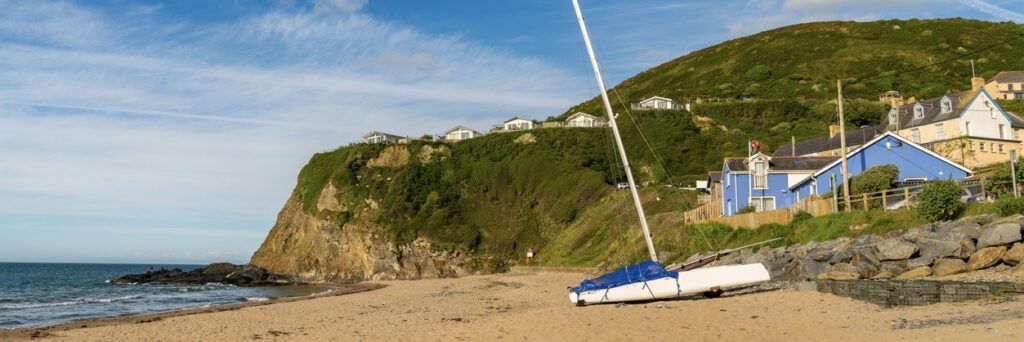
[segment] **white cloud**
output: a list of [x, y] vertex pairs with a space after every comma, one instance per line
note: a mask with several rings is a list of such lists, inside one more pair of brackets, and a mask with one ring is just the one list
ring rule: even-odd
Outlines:
[[1019, 23], [1024, 22], [1024, 14], [1006, 9], [981, 0], [957, 0], [961, 3], [984, 13], [991, 15], [996, 18], [1003, 20], [1012, 21]]
[[[272, 11], [217, 25], [182, 25], [157, 21], [119, 22], [72, 3], [0, 0], [0, 76], [0, 228], [19, 222], [5, 221], [13, 217], [36, 217], [37, 225], [58, 225], [72, 216], [134, 221], [165, 220], [176, 229], [150, 231], [154, 234], [189, 234], [188, 229], [205, 229], [213, 222], [232, 222], [241, 229], [265, 233], [294, 184], [296, 174], [311, 154], [358, 140], [364, 131], [383, 130], [405, 135], [436, 134], [459, 123], [481, 129], [514, 114], [541, 117], [556, 113], [589, 96], [589, 80], [544, 63], [453, 36], [430, 35], [405, 26], [379, 21], [363, 13], [328, 13], [312, 11]], [[248, 255], [258, 244], [213, 235], [231, 245], [234, 255]], [[0, 259], [19, 248], [0, 241]], [[34, 28], [25, 19], [44, 24]]]
[[368, 0], [313, 0], [315, 10], [319, 12], [327, 12], [336, 11], [353, 12], [358, 11], [364, 7], [368, 2]]

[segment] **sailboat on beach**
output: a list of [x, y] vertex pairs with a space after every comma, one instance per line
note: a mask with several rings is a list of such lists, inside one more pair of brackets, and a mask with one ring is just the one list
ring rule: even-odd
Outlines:
[[669, 271], [659, 263], [642, 205], [603, 79], [578, 0], [572, 0], [575, 11], [598, 85], [603, 103], [607, 113], [617, 149], [623, 162], [630, 192], [633, 199], [650, 256], [650, 260], [635, 265], [627, 266], [608, 274], [593, 279], [585, 280], [578, 286], [570, 289], [569, 298], [571, 303], [581, 306], [590, 304], [654, 300], [680, 298], [687, 295], [718, 291], [725, 288], [749, 285], [770, 280], [769, 273], [762, 264], [755, 264], [711, 267], [684, 271]]

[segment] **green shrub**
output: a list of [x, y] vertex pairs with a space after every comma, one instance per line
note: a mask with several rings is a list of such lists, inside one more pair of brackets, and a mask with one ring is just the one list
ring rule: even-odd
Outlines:
[[870, 168], [850, 179], [850, 183], [852, 194], [872, 193], [891, 189], [891, 184], [897, 180], [900, 172], [896, 166], [891, 164], [886, 164]]
[[925, 188], [918, 196], [918, 213], [923, 217], [929, 220], [936, 221], [955, 219], [964, 209], [964, 204], [959, 200], [963, 194], [963, 189], [954, 181], [940, 181], [929, 184]]
[[[1011, 168], [1008, 162], [1004, 162], [993, 167], [991, 175], [986, 179], [985, 188], [986, 191], [998, 197], [1002, 197], [1011, 194], [1012, 190], [1011, 175]], [[1019, 187], [1024, 179], [1024, 174], [1018, 169], [1016, 174], [1018, 185]], [[1018, 168], [1021, 166], [1024, 159], [1020, 159], [1017, 164]]]
[[1005, 196], [999, 199], [994, 203], [998, 211], [1001, 215], [1008, 216], [1016, 214], [1024, 214], [1024, 199], [1020, 198], [1015, 198], [1011, 196]]
[[810, 219], [814, 217], [813, 216], [805, 211], [801, 210], [794, 214], [791, 222], [794, 224], [802, 222]]
[[746, 72], [744, 76], [745, 80], [752, 82], [758, 82], [766, 80], [770, 78], [772, 74], [772, 69], [767, 66], [758, 64], [751, 68]]
[[743, 214], [752, 213], [756, 212], [756, 208], [752, 206], [748, 206], [741, 209], [736, 213], [739, 214]]

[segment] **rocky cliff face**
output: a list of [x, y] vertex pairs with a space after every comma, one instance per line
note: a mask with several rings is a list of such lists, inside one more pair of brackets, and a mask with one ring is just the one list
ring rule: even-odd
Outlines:
[[[370, 280], [429, 278], [456, 276], [475, 272], [472, 266], [473, 260], [458, 252], [434, 251], [428, 241], [420, 238], [406, 245], [396, 245], [381, 237], [377, 228], [351, 223], [340, 226], [329, 220], [316, 217], [305, 212], [297, 198], [291, 197], [280, 212], [277, 221], [263, 244], [252, 257], [250, 264], [264, 268], [273, 273], [291, 275], [308, 282], [344, 282]], [[323, 199], [318, 206], [321, 214], [337, 213], [343, 208], [335, 198], [337, 190], [329, 183], [322, 194]]]

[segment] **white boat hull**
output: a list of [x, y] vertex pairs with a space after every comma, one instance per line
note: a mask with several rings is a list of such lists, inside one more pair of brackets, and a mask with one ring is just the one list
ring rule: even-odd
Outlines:
[[749, 285], [770, 280], [769, 271], [761, 264], [748, 264], [746, 265], [735, 265], [704, 268], [678, 273], [678, 278], [667, 277], [645, 282], [632, 283], [611, 288], [586, 291], [578, 293], [570, 291], [569, 296], [570, 302], [574, 304], [588, 304], [642, 301], [678, 298], [682, 296], [697, 294], [716, 289]]

